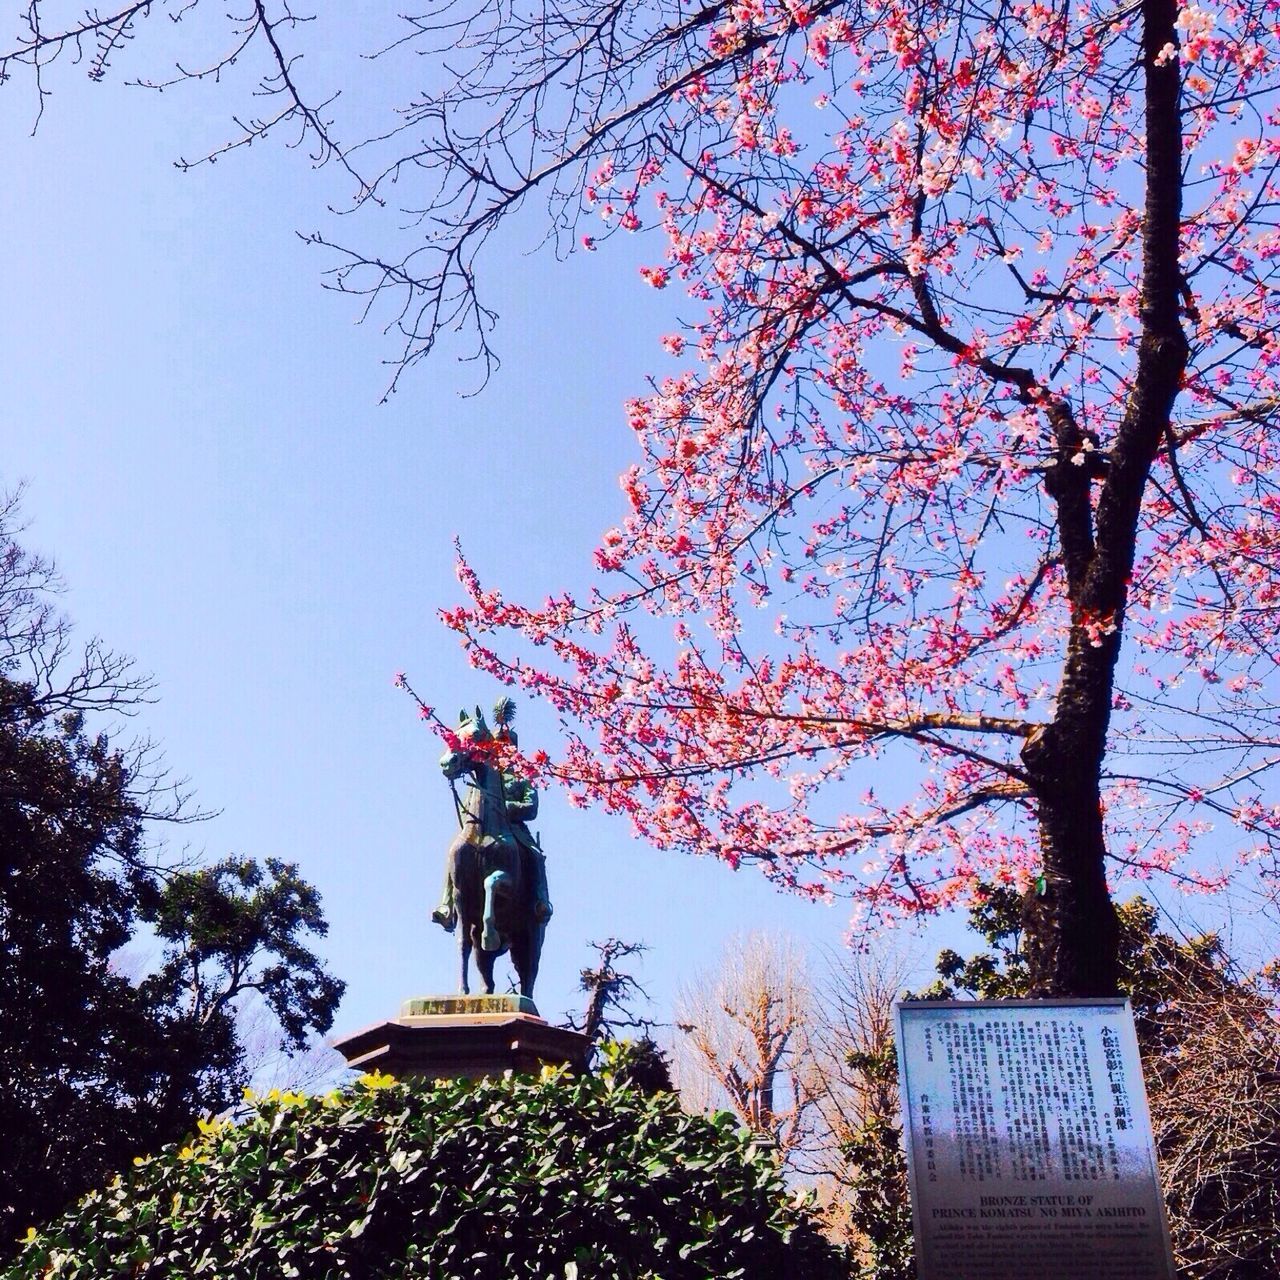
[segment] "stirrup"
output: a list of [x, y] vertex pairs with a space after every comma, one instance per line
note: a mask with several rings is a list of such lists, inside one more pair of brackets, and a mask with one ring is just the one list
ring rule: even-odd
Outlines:
[[455, 911], [442, 907], [438, 907], [431, 912], [430, 918], [447, 932], [451, 933], [455, 930], [457, 922], [457, 916]]

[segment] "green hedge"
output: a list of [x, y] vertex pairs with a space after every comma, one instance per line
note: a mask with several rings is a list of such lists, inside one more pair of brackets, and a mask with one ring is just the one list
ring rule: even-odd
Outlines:
[[649, 1095], [605, 1077], [574, 1077], [549, 1069], [538, 1078], [397, 1083], [387, 1076], [367, 1075], [354, 1088], [315, 1098], [287, 1092], [249, 1099], [251, 1112], [241, 1122], [205, 1122], [191, 1143], [143, 1160], [44, 1231], [32, 1230], [5, 1280], [48, 1276], [80, 1280], [102, 1277], [309, 1277], [573, 1280], [706, 1280], [736, 1277], [827, 1280], [845, 1275], [841, 1257], [819, 1234], [802, 1206], [786, 1196], [770, 1153], [758, 1150], [726, 1114], [709, 1119], [685, 1114], [672, 1094]]

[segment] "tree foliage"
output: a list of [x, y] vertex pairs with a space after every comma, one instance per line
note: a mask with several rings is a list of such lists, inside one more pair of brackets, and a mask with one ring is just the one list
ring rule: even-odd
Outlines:
[[775, 1144], [783, 1161], [789, 1161], [811, 1145], [819, 1099], [829, 1083], [824, 1067], [814, 1051], [815, 998], [806, 957], [795, 939], [759, 932], [730, 939], [716, 972], [696, 975], [680, 989], [674, 1016], [680, 1036], [676, 1043], [677, 1080], [687, 1099], [729, 1106], [744, 1126]]
[[128, 769], [102, 739], [85, 735], [78, 711], [44, 715], [27, 687], [0, 675], [0, 1036], [0, 1130], [0, 1239], [9, 1247], [20, 1227], [52, 1213], [117, 1163], [117, 1157], [156, 1136], [138, 1102], [152, 1094], [165, 1073], [151, 1052], [157, 1030], [135, 988], [112, 965], [112, 955], [133, 937], [139, 897], [152, 891], [149, 875], [140, 862], [141, 816], [138, 804], [127, 792]]
[[313, 1030], [327, 1030], [345, 985], [331, 976], [305, 941], [307, 935], [324, 936], [328, 930], [316, 889], [298, 875], [298, 866], [269, 857], [263, 865], [249, 858], [231, 857], [204, 868], [178, 872], [167, 879], [160, 901], [148, 919], [158, 937], [167, 944], [163, 965], [143, 985], [167, 1003], [185, 1006], [185, 1017], [203, 1027], [229, 1015], [239, 994], [256, 991], [275, 1016], [289, 1045], [301, 1051]]
[[646, 1035], [639, 1038], [604, 1042], [598, 1045], [593, 1069], [609, 1076], [617, 1083], [634, 1088], [647, 1095], [675, 1092], [668, 1055], [653, 1039]]
[[892, 1006], [905, 990], [906, 965], [887, 951], [829, 954], [825, 963], [811, 964], [797, 941], [784, 936], [752, 934], [731, 940], [715, 973], [698, 975], [683, 991], [677, 1005], [676, 1077], [687, 1106], [704, 1109], [709, 1105], [728, 1105], [744, 1125], [773, 1142], [789, 1178], [814, 1188], [822, 1210], [824, 1232], [850, 1249], [853, 1274], [866, 1280], [911, 1280], [914, 1274], [910, 1201], [902, 1150]]
[[[166, 783], [148, 743], [125, 741], [107, 717], [129, 712], [149, 693], [128, 662], [93, 643], [77, 653], [65, 620], [49, 599], [57, 582], [51, 566], [24, 551], [15, 539], [16, 506], [0, 512], [0, 1011], [0, 1250], [7, 1252], [20, 1229], [50, 1216], [138, 1153], [175, 1139], [202, 1113], [230, 1106], [244, 1081], [235, 1006], [251, 990], [261, 990], [289, 1040], [300, 1045], [309, 1031], [326, 1031], [342, 989], [302, 939], [326, 931], [316, 895], [291, 864], [233, 859], [202, 871], [167, 863], [149, 835], [149, 823], [182, 820], [184, 795]], [[121, 967], [121, 949], [153, 941], [162, 950], [156, 965], [132, 979]]]
[[[680, 365], [627, 407], [643, 459], [622, 478], [630, 509], [595, 554], [603, 585], [526, 608], [483, 584], [464, 560], [465, 606], [446, 614], [479, 666], [548, 696], [572, 727], [568, 753], [545, 767], [661, 844], [763, 863], [780, 883], [815, 893], [852, 892], [872, 914], [910, 914], [954, 903], [984, 877], [1041, 878], [1030, 953], [1035, 989], [1086, 994], [1115, 989], [1116, 921], [1106, 887], [1107, 864], [1205, 878], [1188, 855], [1212, 822], [1225, 820], [1248, 855], [1275, 855], [1277, 812], [1263, 800], [1262, 776], [1274, 766], [1278, 588], [1272, 236], [1276, 204], [1276, 37], [1264, 6], [1248, 4], [974, 8], [931, 0], [680, 7], [597, 3], [571, 66], [580, 97], [554, 96], [570, 41], [502, 62], [496, 34], [475, 65], [487, 84], [509, 72], [490, 132], [452, 133], [465, 89], [441, 99], [435, 158], [456, 189], [483, 203], [593, 171], [576, 193], [614, 229], [657, 217], [667, 240], [666, 259], [643, 272], [657, 288], [679, 281], [707, 309], [667, 342]], [[543, 144], [542, 167], [503, 157], [514, 134]], [[870, 764], [909, 758], [924, 766], [881, 780]], [[535, 29], [538, 18], [494, 15], [494, 32]], [[484, 227], [469, 205], [455, 244]]]
[[672, 1094], [649, 1096], [604, 1076], [573, 1078], [549, 1068], [538, 1078], [396, 1083], [386, 1076], [365, 1076], [355, 1088], [314, 1099], [287, 1092], [257, 1099], [242, 1123], [206, 1122], [190, 1143], [138, 1162], [131, 1174], [92, 1194], [46, 1232], [34, 1232], [7, 1280], [54, 1273], [65, 1278], [183, 1276], [431, 1277], [577, 1277], [581, 1280], [713, 1280], [755, 1276], [840, 1277], [842, 1260], [782, 1189], [775, 1166], [725, 1114], [713, 1120], [684, 1114]]
[[861, 1113], [847, 1129], [839, 1150], [843, 1166], [835, 1177], [841, 1199], [833, 1205], [840, 1235], [849, 1241], [857, 1257], [859, 1280], [913, 1280], [916, 1274], [910, 1193], [903, 1150], [901, 1120], [896, 1108], [898, 1090], [896, 1049], [888, 1042], [872, 1052], [850, 1050], [846, 1067], [879, 1101]]
[[903, 1156], [893, 1006], [904, 994], [908, 969], [905, 957], [886, 950], [866, 949], [830, 957], [817, 1000], [820, 1015], [814, 1036], [815, 1049], [823, 1066], [824, 1086], [817, 1099], [826, 1141], [819, 1149], [816, 1167], [828, 1206], [828, 1220], [837, 1238], [849, 1243], [863, 1280], [911, 1280], [915, 1274], [910, 1199]]

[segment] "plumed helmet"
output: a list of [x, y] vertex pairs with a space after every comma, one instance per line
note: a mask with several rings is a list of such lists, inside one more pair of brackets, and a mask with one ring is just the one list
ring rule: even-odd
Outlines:
[[494, 722], [498, 730], [498, 736], [514, 746], [518, 746], [518, 736], [513, 726], [516, 710], [516, 705], [513, 699], [508, 696], [503, 696], [496, 701], [493, 708]]

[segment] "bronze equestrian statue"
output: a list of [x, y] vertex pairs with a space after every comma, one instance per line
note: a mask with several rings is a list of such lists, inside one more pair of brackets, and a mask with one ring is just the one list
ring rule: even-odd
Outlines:
[[440, 766], [451, 785], [459, 778], [467, 779], [462, 799], [454, 793], [460, 829], [447, 851], [445, 881], [440, 905], [430, 914], [449, 933], [458, 927], [460, 952], [460, 990], [469, 994], [469, 961], [473, 949], [486, 994], [494, 993], [494, 962], [504, 951], [510, 954], [522, 995], [532, 998], [546, 923], [552, 913], [546, 882], [545, 860], [537, 840], [527, 825], [538, 813], [538, 794], [528, 780], [502, 769], [498, 759], [502, 744], [516, 745], [513, 701], [504, 697], [494, 707], [497, 735], [490, 730], [479, 707], [473, 716], [461, 711], [457, 731], [458, 747], [442, 756]]

